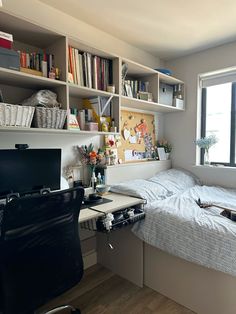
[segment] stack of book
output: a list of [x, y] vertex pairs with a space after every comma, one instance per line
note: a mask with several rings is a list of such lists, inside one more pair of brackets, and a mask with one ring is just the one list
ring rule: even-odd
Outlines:
[[125, 80], [124, 83], [124, 90], [125, 96], [131, 97], [138, 98], [138, 92], [148, 92], [149, 82], [146, 81], [146, 82], [135, 80]]
[[52, 54], [47, 54], [44, 52], [35, 52], [29, 53], [21, 51], [18, 51], [18, 52], [20, 56], [20, 66], [23, 68], [29, 69], [41, 72], [43, 73], [42, 75], [46, 77], [49, 77], [49, 73], [54, 67], [54, 55]]
[[68, 49], [69, 56], [69, 60], [68, 67], [69, 75], [68, 79], [70, 83], [78, 84], [78, 85], [87, 87], [107, 91], [107, 86], [112, 84], [112, 60], [93, 55], [87, 52], [82, 52], [75, 48], [69, 46]]

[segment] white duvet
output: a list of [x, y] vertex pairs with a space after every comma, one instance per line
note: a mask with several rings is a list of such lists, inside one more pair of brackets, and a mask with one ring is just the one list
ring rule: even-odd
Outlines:
[[133, 226], [133, 232], [140, 238], [149, 244], [159, 248], [169, 253], [180, 257], [192, 262], [211, 268], [236, 276], [236, 223], [220, 215], [221, 210], [215, 207], [208, 209], [203, 209], [198, 206], [195, 201], [200, 198], [202, 202], [212, 202], [236, 209], [236, 190], [223, 189], [219, 187], [195, 186], [188, 189], [184, 192], [162, 200], [158, 200], [150, 204], [146, 205], [146, 219], [137, 223]]

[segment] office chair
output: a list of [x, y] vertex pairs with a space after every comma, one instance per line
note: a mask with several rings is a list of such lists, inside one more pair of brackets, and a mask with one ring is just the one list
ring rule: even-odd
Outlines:
[[[83, 273], [83, 263], [80, 244], [78, 224], [79, 213], [84, 194], [84, 190], [80, 187], [65, 190], [44, 195], [28, 196], [23, 197], [13, 200], [6, 205], [3, 211], [0, 241], [0, 308], [3, 314], [32, 314], [36, 309], [50, 300], [76, 285], [81, 280]], [[74, 313], [80, 313], [79, 310], [74, 309]], [[56, 313], [56, 309], [48, 313]]]

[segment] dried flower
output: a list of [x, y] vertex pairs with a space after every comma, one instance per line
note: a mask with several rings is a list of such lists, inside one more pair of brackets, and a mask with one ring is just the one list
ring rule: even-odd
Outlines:
[[218, 142], [218, 140], [216, 136], [215, 135], [212, 135], [198, 139], [194, 141], [196, 145], [200, 148], [202, 148], [206, 150], [207, 151], [214, 145]]
[[80, 146], [77, 146], [77, 148], [79, 152], [82, 164], [90, 166], [94, 169], [96, 165], [100, 165], [102, 162], [104, 158], [104, 155], [102, 150], [100, 149], [96, 152], [92, 143], [88, 146], [84, 145]]

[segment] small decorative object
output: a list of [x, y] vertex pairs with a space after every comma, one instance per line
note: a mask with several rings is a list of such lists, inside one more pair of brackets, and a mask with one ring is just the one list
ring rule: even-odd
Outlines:
[[108, 85], [107, 88], [107, 92], [112, 93], [114, 94], [115, 92], [115, 85]]
[[211, 136], [204, 137], [196, 140], [195, 143], [199, 148], [204, 149], [204, 165], [210, 165], [209, 153], [209, 149], [218, 142], [218, 140], [215, 135], [209, 135]]
[[91, 180], [92, 175], [95, 170], [96, 166], [105, 164], [105, 156], [103, 150], [99, 148], [97, 152], [94, 150], [94, 146], [91, 142], [89, 146], [83, 145], [81, 146], [77, 146], [82, 164], [84, 165], [83, 170], [84, 168], [84, 184], [88, 186], [90, 186]]
[[170, 154], [172, 150], [172, 146], [167, 140], [163, 139], [159, 140], [157, 142], [157, 147], [160, 148], [164, 148], [164, 150], [166, 155], [166, 159], [169, 159], [170, 158]]
[[147, 132], [144, 136], [144, 142], [146, 154], [146, 158], [152, 158], [153, 154], [153, 147], [152, 138], [151, 134], [147, 134]]
[[74, 183], [77, 182], [81, 181], [80, 178], [80, 172], [82, 165], [80, 164], [76, 165], [69, 165], [64, 168], [64, 174], [67, 181], [70, 187], [73, 187]]
[[108, 185], [102, 184], [100, 184], [96, 186], [96, 190], [99, 195], [103, 195], [108, 193], [110, 189], [110, 186]]
[[172, 71], [168, 69], [164, 68], [156, 68], [158, 69], [154, 69], [157, 71], [170, 76], [172, 75]]
[[129, 130], [125, 128], [123, 131], [123, 136], [126, 141], [128, 140], [131, 134]]
[[80, 130], [79, 124], [77, 120], [77, 118], [75, 114], [70, 114], [69, 117], [69, 128], [72, 129], [76, 129]]
[[55, 69], [55, 78], [56, 80], [60, 80], [60, 70], [57, 66]]
[[106, 119], [105, 117], [100, 117], [101, 127], [101, 131], [104, 132], [108, 132], [109, 130], [109, 124]]
[[47, 76], [51, 79], [56, 79], [55, 69], [54, 68], [51, 68], [50, 72], [49, 70], [49, 76]]

